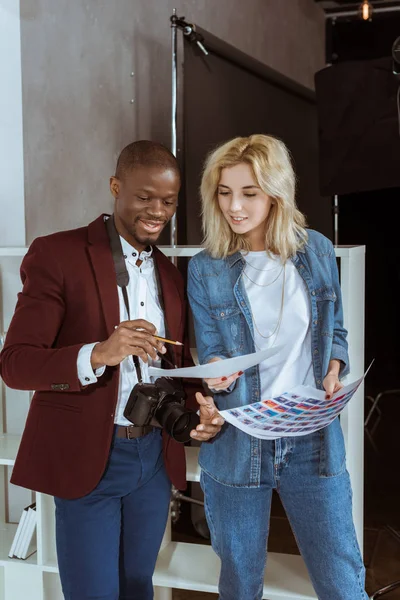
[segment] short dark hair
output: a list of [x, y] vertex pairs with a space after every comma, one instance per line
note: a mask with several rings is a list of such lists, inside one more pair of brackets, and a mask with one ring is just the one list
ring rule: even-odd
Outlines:
[[120, 154], [118, 159], [115, 173], [115, 177], [121, 179], [136, 167], [157, 167], [174, 170], [180, 178], [180, 171], [178, 163], [175, 157], [170, 150], [163, 145], [159, 143], [146, 140], [140, 140], [127, 145]]

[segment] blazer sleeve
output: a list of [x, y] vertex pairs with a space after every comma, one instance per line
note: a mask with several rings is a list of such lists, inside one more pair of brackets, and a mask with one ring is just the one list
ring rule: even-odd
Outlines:
[[58, 334], [63, 322], [66, 309], [63, 291], [63, 273], [46, 238], [38, 238], [32, 244], [22, 263], [20, 272], [23, 285], [22, 292], [18, 294], [16, 309], [7, 333], [4, 347], [0, 355], [0, 374], [7, 386], [17, 389], [43, 391], [78, 391], [82, 390], [77, 373], [77, 357], [82, 344], [59, 348], [55, 347]]

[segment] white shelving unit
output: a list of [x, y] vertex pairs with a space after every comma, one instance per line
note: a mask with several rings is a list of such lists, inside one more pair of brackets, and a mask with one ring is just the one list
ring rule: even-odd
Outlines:
[[[8, 481], [18, 448], [29, 401], [29, 393], [10, 390], [0, 382], [0, 394], [2, 405], [0, 412], [0, 511], [0, 600], [63, 600], [58, 574], [54, 534], [55, 528], [53, 498], [36, 492], [38, 524], [37, 529], [37, 552], [26, 561], [8, 558], [8, 553], [17, 524], [9, 523], [11, 514], [19, 515], [24, 505], [30, 503], [31, 493], [17, 488], [11, 489]], [[210, 546], [172, 542], [169, 522], [157, 562], [154, 578], [156, 600], [170, 600], [172, 596], [171, 589], [176, 588], [216, 593], [219, 569], [219, 561]], [[352, 367], [351, 379], [357, 379], [364, 371], [364, 285], [365, 247], [340, 247], [335, 251], [340, 260], [340, 269], [345, 318], [345, 325], [349, 332], [350, 356]], [[290, 555], [269, 553], [266, 573], [263, 598], [270, 600], [316, 600], [314, 592], [301, 557]], [[354, 514], [358, 537], [362, 548], [363, 506], [363, 387], [362, 385], [341, 417], [347, 449], [348, 468], [352, 479], [354, 496]], [[0, 248], [0, 331], [6, 331], [14, 309], [16, 294], [20, 289], [19, 266], [26, 248]], [[199, 481], [199, 470], [197, 460], [198, 448], [190, 447], [186, 449], [187, 459], [187, 477], [189, 481]], [[199, 247], [161, 248], [168, 256], [192, 256], [202, 248]]]

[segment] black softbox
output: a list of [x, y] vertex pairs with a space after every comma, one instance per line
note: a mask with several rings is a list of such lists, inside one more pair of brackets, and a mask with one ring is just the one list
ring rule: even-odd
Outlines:
[[400, 82], [392, 72], [392, 58], [384, 58], [367, 61], [355, 61], [342, 63], [325, 68], [317, 73], [315, 77], [319, 128], [320, 168], [320, 189], [322, 195], [347, 194], [356, 192], [400, 187], [400, 143], [397, 98], [398, 87]]

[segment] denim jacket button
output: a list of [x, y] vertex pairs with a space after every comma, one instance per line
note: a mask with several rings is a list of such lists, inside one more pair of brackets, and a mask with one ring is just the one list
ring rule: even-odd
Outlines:
[[321, 384], [321, 380], [319, 378], [317, 381], [318, 386], [319, 385]]
[[314, 297], [315, 295], [315, 291], [312, 291], [311, 293]]
[[314, 354], [318, 354], [318, 349], [315, 349], [314, 352]]
[[318, 324], [318, 320], [314, 320], [314, 324], [317, 325]]
[[222, 311], [220, 314], [221, 317], [224, 317], [225, 315], [224, 311], [223, 313]]

